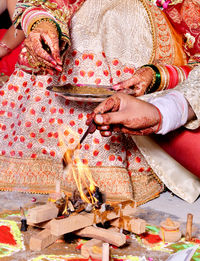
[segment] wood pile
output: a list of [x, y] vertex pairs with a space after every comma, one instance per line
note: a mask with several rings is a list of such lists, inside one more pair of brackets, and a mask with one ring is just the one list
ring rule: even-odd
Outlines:
[[[144, 233], [146, 224], [144, 220], [135, 218], [133, 216], [136, 210], [135, 202], [131, 201], [126, 201], [109, 205], [104, 203], [96, 207], [87, 206], [90, 204], [85, 204], [78, 205], [71, 201], [68, 199], [64, 201], [64, 206], [59, 202], [52, 203], [52, 202], [29, 209], [27, 216], [27, 225], [40, 228], [42, 230], [36, 234], [31, 236], [29, 244], [31, 251], [40, 251], [55, 242], [65, 234], [72, 233], [80, 237], [92, 238], [82, 246], [81, 251], [82, 256], [87, 258], [90, 256], [94, 258], [102, 258], [103, 254], [102, 249], [107, 249], [107, 245], [103, 245], [106, 243], [119, 247], [124, 245], [126, 242], [126, 235], [122, 232], [125, 230], [138, 234]], [[99, 227], [99, 224], [104, 224], [105, 222], [109, 224], [109, 229]], [[105, 258], [101, 260], [106, 260]]]

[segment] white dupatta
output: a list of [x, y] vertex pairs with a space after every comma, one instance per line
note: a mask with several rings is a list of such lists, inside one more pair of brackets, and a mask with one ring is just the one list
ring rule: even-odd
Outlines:
[[133, 136], [134, 141], [146, 159], [149, 164], [157, 175], [170, 190], [175, 194], [186, 201], [190, 203], [194, 202], [200, 194], [200, 182], [199, 178], [194, 175], [175, 160], [156, 143], [148, 136]]

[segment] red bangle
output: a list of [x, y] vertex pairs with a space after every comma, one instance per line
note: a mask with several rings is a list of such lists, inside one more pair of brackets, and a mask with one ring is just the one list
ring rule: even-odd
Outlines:
[[162, 116], [160, 110], [158, 109], [159, 108], [154, 105], [157, 111], [158, 111], [159, 117], [159, 121], [157, 129], [155, 132], [156, 134], [159, 130], [162, 122]]
[[0, 41], [0, 47], [4, 48], [5, 49], [9, 52], [13, 51], [4, 43]]
[[171, 65], [165, 65], [166, 68], [169, 74], [169, 83], [167, 87], [165, 88], [167, 89], [171, 89], [175, 87], [179, 82], [178, 72], [177, 71], [175, 67]]

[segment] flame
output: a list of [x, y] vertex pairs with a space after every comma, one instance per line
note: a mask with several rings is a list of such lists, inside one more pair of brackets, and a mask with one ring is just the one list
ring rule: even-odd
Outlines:
[[68, 209], [67, 211], [68, 207], [67, 202], [65, 204], [64, 210], [62, 211], [62, 215], [66, 215], [65, 214], [67, 215], [68, 213]]
[[[61, 145], [61, 148], [63, 152], [63, 158], [68, 167], [68, 174], [69, 172], [69, 168], [71, 169], [72, 173], [74, 179], [81, 198], [84, 202], [94, 204], [98, 200], [92, 196], [92, 194], [95, 190], [96, 185], [95, 181], [94, 181], [89, 168], [86, 164], [83, 164], [79, 156], [80, 146], [80, 139], [77, 133], [76, 133], [69, 128], [67, 128], [63, 131], [59, 131], [59, 141]], [[73, 139], [73, 148], [69, 148], [69, 146], [65, 145], [69, 143], [63, 142], [67, 139], [66, 138], [65, 136], [69, 136], [67, 138], [68, 141]], [[86, 188], [90, 196], [90, 197], [87, 196], [84, 191], [85, 187]]]

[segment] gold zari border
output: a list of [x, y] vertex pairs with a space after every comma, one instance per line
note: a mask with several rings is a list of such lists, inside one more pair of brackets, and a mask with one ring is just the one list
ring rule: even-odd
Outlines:
[[[15, 191], [31, 193], [37, 193], [46, 194], [55, 192], [55, 185], [57, 180], [61, 180], [61, 189], [66, 193], [71, 193], [76, 187], [70, 170], [65, 178], [63, 178], [63, 166], [61, 162], [59, 163], [51, 160], [21, 159], [13, 159], [2, 156], [0, 156], [0, 190], [7, 191]], [[116, 167], [89, 167], [94, 180], [106, 198], [106, 200], [113, 201], [120, 201], [129, 199], [134, 200], [140, 205], [158, 196], [163, 189], [163, 185], [157, 177], [150, 171], [142, 173], [135, 170], [129, 171], [129, 174], [126, 168]], [[78, 172], [76, 168], [74, 172]]]

